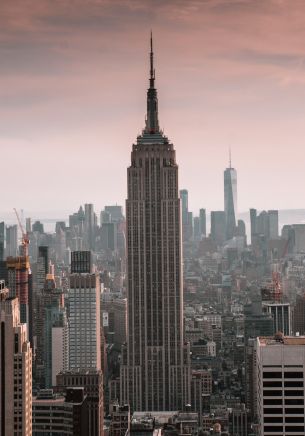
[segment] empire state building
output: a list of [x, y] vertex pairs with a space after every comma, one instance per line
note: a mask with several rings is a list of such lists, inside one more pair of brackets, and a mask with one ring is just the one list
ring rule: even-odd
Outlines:
[[178, 166], [173, 145], [159, 128], [157, 91], [155, 87], [155, 72], [153, 64], [153, 50], [151, 37], [149, 88], [147, 92], [147, 114], [145, 127], [133, 146], [131, 156], [131, 163], [127, 170], [128, 178], [128, 197], [126, 202], [127, 236], [128, 326], [127, 344], [123, 347], [120, 380], [120, 397], [121, 404], [129, 403], [132, 410], [144, 411], [181, 410], [190, 400], [190, 354], [189, 345], [184, 343], [183, 332], [182, 250], [181, 235], [181, 216], [178, 183]]

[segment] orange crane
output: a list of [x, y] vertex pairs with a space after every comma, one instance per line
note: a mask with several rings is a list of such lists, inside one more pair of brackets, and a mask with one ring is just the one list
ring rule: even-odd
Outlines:
[[23, 251], [22, 255], [24, 256], [28, 256], [28, 251], [29, 239], [27, 233], [25, 232], [22, 224], [18, 213], [15, 207], [14, 210], [14, 211], [16, 215], [20, 230], [22, 234], [22, 251]]

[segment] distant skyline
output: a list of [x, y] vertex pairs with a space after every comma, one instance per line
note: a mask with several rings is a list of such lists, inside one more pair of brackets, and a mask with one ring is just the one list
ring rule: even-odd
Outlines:
[[202, 207], [208, 210], [223, 210], [223, 172], [229, 163], [229, 146], [232, 151], [232, 165], [237, 171], [238, 210], [243, 212], [252, 207], [259, 209], [305, 209], [304, 185], [305, 139], [305, 2], [301, 0], [170, 0], [2, 0], [0, 7], [0, 121], [1, 191], [0, 214], [9, 213], [15, 207], [31, 214], [43, 211], [74, 211], [83, 203], [94, 203], [98, 213], [104, 205], [117, 203], [125, 206], [126, 192], [126, 173], [130, 158], [131, 145], [144, 126], [149, 66], [149, 33], [153, 29], [160, 124], [175, 147], [179, 164], [180, 189], [188, 189], [190, 210], [197, 211]]

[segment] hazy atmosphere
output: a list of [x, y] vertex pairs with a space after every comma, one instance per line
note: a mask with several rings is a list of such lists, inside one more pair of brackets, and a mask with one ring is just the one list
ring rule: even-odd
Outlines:
[[232, 151], [232, 165], [238, 170], [238, 209], [243, 212], [250, 208], [304, 208], [305, 68], [305, 2], [301, 0], [172, 0], [168, 1], [116, 0], [2, 0], [0, 4], [0, 126], [1, 176], [4, 186], [1, 193], [1, 212], [5, 213], [16, 207], [30, 213], [45, 212], [58, 216], [76, 209], [83, 202], [93, 202], [98, 210], [104, 205], [114, 203], [123, 204], [126, 197], [126, 169], [129, 164], [131, 146], [144, 125], [148, 79], [149, 32], [153, 31], [160, 123], [165, 133], [175, 145], [180, 170], [180, 188], [189, 189], [190, 209], [196, 211], [200, 208], [223, 209], [223, 171], [228, 164], [229, 146]]

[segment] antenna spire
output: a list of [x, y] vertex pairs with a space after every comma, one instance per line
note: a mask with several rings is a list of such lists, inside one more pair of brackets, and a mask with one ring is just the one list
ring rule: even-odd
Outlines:
[[229, 168], [231, 169], [232, 168], [231, 161], [231, 147], [229, 147]]
[[150, 39], [150, 69], [149, 88], [147, 92], [147, 110], [146, 123], [145, 131], [152, 134], [159, 132], [158, 111], [158, 106], [157, 91], [155, 88], [155, 73], [154, 64], [153, 41], [152, 32], [151, 30]]
[[152, 32], [151, 30], [150, 43], [150, 88], [154, 88], [155, 73], [153, 61], [154, 61], [153, 46], [153, 41]]

